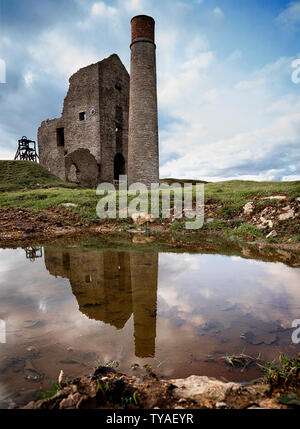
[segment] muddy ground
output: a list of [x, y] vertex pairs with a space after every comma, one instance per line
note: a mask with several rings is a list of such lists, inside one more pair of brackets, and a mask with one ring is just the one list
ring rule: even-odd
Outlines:
[[[184, 225], [184, 218], [180, 223], [171, 219], [149, 223], [142, 225], [136, 225], [130, 218], [123, 221], [117, 220], [103, 220], [88, 224], [83, 221], [79, 215], [62, 207], [55, 207], [38, 213], [34, 213], [23, 210], [17, 210], [10, 208], [0, 210], [0, 247], [21, 247], [25, 248], [34, 244], [55, 243], [62, 238], [72, 241], [77, 238], [92, 235], [96, 237], [106, 237], [109, 241], [109, 236], [118, 234], [128, 238], [135, 244], [141, 244], [155, 242], [167, 243], [173, 247], [197, 251], [205, 238], [214, 237], [230, 241], [233, 246], [239, 247], [247, 258], [261, 253], [262, 258], [271, 256], [276, 252], [278, 261], [289, 262], [296, 267], [300, 262], [300, 243], [295, 243], [289, 238], [288, 231], [290, 222], [281, 222], [279, 226], [281, 230], [287, 229], [287, 233], [277, 240], [271, 241], [265, 240], [260, 237], [255, 237], [247, 234], [242, 236], [225, 234], [223, 228], [210, 228], [209, 218], [201, 230], [185, 230]], [[234, 228], [233, 220], [228, 220], [227, 229]], [[294, 223], [296, 223], [296, 228], [300, 228], [300, 217], [298, 216]], [[244, 214], [250, 223], [249, 214]], [[206, 210], [213, 210], [208, 204]]]
[[161, 409], [279, 409], [294, 408], [297, 404], [284, 405], [286, 395], [292, 398], [299, 395], [300, 390], [283, 388], [272, 389], [261, 381], [246, 385], [242, 385], [238, 383], [225, 383], [212, 378], [197, 376], [192, 376], [185, 379], [169, 380], [159, 379], [151, 371], [147, 376], [139, 377], [129, 377], [116, 372], [112, 369], [105, 367], [99, 367], [88, 377], [77, 378], [66, 384], [62, 381], [60, 389], [51, 397], [28, 403], [25, 409]]

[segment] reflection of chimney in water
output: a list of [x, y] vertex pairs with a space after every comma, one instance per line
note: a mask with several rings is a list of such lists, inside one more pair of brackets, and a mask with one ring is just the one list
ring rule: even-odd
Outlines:
[[141, 358], [155, 356], [156, 321], [157, 303], [157, 287], [158, 265], [158, 254], [146, 254], [130, 253], [132, 300], [134, 319], [135, 355]]
[[123, 328], [133, 312], [134, 319], [135, 353], [137, 357], [149, 357], [155, 354], [157, 296], [158, 254], [152, 254], [100, 251], [80, 252], [76, 251], [72, 252], [45, 248], [45, 264], [50, 274], [69, 278], [73, 293], [77, 300], [80, 311], [91, 319], [102, 321], [119, 329]]

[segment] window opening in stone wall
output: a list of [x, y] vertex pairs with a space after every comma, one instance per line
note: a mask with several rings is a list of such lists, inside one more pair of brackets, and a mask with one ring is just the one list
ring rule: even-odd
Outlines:
[[116, 83], [115, 88], [116, 89], [119, 91], [123, 90], [122, 89], [122, 87], [121, 83], [117, 82], [119, 83]]
[[80, 112], [79, 115], [79, 120], [81, 121], [85, 121], [86, 119], [86, 112]]
[[57, 128], [56, 132], [57, 136], [57, 146], [60, 147], [64, 147], [65, 143], [64, 138], [64, 128]]
[[123, 112], [122, 107], [117, 106], [116, 108], [115, 115], [115, 119], [117, 124], [122, 125], [123, 121]]
[[122, 147], [123, 141], [123, 132], [122, 127], [116, 126], [115, 133], [116, 131], [116, 152], [122, 153], [123, 145]]

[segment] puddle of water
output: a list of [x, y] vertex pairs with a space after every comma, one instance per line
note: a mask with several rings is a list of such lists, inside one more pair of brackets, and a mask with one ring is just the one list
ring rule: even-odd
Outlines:
[[[236, 256], [178, 253], [155, 253], [106, 249], [101, 250], [69, 248], [51, 248], [37, 249], [0, 250], [0, 319], [5, 329], [5, 336], [0, 336], [0, 409], [13, 404], [21, 405], [36, 397], [37, 390], [47, 390], [51, 380], [56, 380], [61, 368], [69, 379], [84, 374], [89, 374], [97, 364], [114, 360], [120, 362], [119, 371], [129, 374], [145, 373], [143, 366], [150, 363], [156, 374], [174, 378], [185, 377], [194, 374], [239, 381], [250, 380], [262, 375], [255, 366], [244, 371], [225, 365], [222, 355], [243, 352], [253, 356], [261, 355], [271, 361], [282, 351], [292, 356], [300, 351], [300, 345], [293, 344], [291, 338], [291, 321], [300, 318], [300, 270], [280, 263], [257, 261]], [[140, 364], [135, 373], [130, 367], [133, 363]]]

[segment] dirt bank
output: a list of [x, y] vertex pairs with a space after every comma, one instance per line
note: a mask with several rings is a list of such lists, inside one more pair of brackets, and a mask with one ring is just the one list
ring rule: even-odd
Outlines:
[[[124, 221], [116, 220], [104, 220], [90, 223], [86, 223], [80, 216], [72, 211], [62, 207], [56, 207], [36, 213], [28, 211], [10, 208], [0, 209], [0, 247], [27, 247], [34, 244], [55, 243], [61, 239], [72, 240], [89, 235], [108, 238], [117, 234], [129, 239], [135, 244], [142, 244], [154, 242], [166, 243], [173, 248], [195, 251], [201, 251], [204, 240], [215, 237], [220, 239], [220, 246], [224, 242], [231, 242], [230, 246], [239, 248], [241, 253], [246, 257], [255, 257], [259, 254], [262, 259], [272, 258], [279, 261], [288, 262], [295, 266], [300, 266], [300, 243], [292, 242], [288, 235], [283, 237], [279, 240], [267, 240], [247, 234], [235, 234], [235, 226], [230, 226], [232, 221], [228, 221], [228, 225], [225, 229], [218, 226], [215, 228], [211, 227], [211, 222], [206, 222], [202, 229], [189, 231], [184, 228], [184, 219], [180, 223], [171, 219], [162, 221], [157, 220], [153, 223], [141, 225], [136, 225], [130, 218]], [[230, 235], [228, 231], [234, 232]]]
[[58, 391], [51, 397], [29, 403], [24, 409], [121, 409], [127, 408], [136, 409], [186, 409], [264, 409], [291, 408], [297, 404], [284, 405], [286, 398], [295, 398], [299, 393], [299, 389], [272, 389], [261, 381], [247, 385], [242, 385], [238, 383], [227, 383], [211, 378], [200, 376], [192, 376], [185, 379], [167, 380], [159, 379], [152, 373], [144, 377], [126, 376], [106, 367], [98, 367], [92, 375], [75, 379], [67, 384], [62, 381]]

